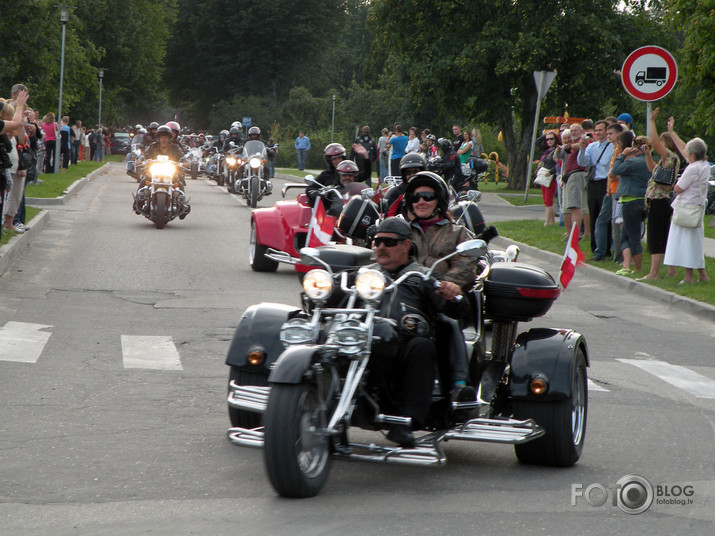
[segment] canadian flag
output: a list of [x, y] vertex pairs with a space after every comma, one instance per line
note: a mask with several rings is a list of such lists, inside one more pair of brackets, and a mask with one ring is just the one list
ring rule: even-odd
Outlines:
[[317, 197], [314, 205], [308, 230], [308, 235], [306, 241], [307, 247], [316, 247], [326, 245], [330, 242], [335, 224], [335, 217], [326, 214], [324, 206], [321, 198]]
[[577, 266], [584, 263], [585, 256], [580, 250], [578, 240], [579, 232], [575, 223], [574, 223], [571, 230], [562, 262], [559, 277], [559, 285], [564, 292], [573, 277]]

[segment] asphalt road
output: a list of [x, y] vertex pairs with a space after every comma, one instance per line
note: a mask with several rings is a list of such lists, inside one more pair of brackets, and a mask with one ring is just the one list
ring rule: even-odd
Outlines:
[[[246, 262], [250, 211], [243, 201], [204, 179], [188, 182], [193, 212], [183, 221], [173, 221], [162, 231], [131, 211], [131, 194], [137, 185], [115, 164], [108, 173], [96, 177], [67, 205], [50, 208], [49, 224], [0, 280], [0, 529], [2, 535], [184, 535], [457, 534], [499, 532], [505, 534], [711, 534], [715, 516], [715, 383], [713, 322], [580, 271], [546, 316], [520, 328], [547, 326], [571, 328], [585, 334], [591, 361], [587, 440], [581, 461], [570, 469], [521, 466], [508, 446], [452, 442], [446, 445], [448, 464], [440, 469], [336, 461], [322, 495], [304, 501], [277, 498], [265, 476], [261, 451], [233, 446], [224, 436], [228, 425], [225, 400], [227, 369], [223, 362], [235, 327], [245, 307], [264, 300], [298, 304], [298, 280], [287, 265], [274, 274], [253, 273]], [[633, 483], [637, 474], [653, 486], [653, 505], [642, 514], [630, 515], [613, 503], [622, 483]], [[507, 218], [510, 208], [486, 201], [481, 208], [492, 222]], [[525, 254], [519, 259], [558, 273], [558, 259]], [[148, 360], [137, 360], [131, 349], [143, 348]], [[258, 204], [271, 207], [275, 196]]]

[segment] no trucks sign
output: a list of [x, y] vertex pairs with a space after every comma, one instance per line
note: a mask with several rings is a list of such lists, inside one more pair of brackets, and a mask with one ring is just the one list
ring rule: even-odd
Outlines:
[[621, 72], [622, 83], [625, 89], [630, 95], [639, 100], [649, 102], [658, 100], [666, 96], [673, 88], [676, 82], [678, 73], [675, 59], [668, 51], [660, 47], [651, 45], [642, 47], [632, 52], [624, 61]]

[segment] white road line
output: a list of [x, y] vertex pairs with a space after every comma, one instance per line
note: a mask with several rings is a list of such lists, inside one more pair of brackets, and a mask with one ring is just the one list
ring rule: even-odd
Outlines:
[[124, 367], [130, 369], [178, 370], [183, 370], [181, 364], [178, 352], [170, 336], [140, 336], [122, 335], [121, 339]]
[[0, 361], [7, 361], [27, 363], [37, 363], [45, 345], [51, 336], [51, 332], [44, 332], [40, 330], [54, 327], [49, 325], [45, 325], [10, 321], [6, 323], [4, 327], [0, 328]]
[[698, 398], [702, 398], [715, 399], [715, 381], [688, 369], [682, 366], [674, 365], [662, 361], [652, 360], [622, 359], [618, 358], [617, 361], [635, 366], [692, 395]]
[[590, 379], [588, 379], [588, 390], [591, 391], [610, 392], [609, 390], [599, 385]]

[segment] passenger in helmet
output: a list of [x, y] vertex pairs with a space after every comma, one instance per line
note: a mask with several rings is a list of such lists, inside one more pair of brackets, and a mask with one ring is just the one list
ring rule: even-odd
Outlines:
[[235, 146], [239, 147], [242, 145], [241, 132], [240, 127], [232, 126], [228, 132], [228, 136], [225, 140], [222, 147], [223, 151], [227, 151], [231, 148], [230, 144], [233, 142]]
[[359, 194], [361, 190], [368, 188], [368, 186], [363, 183], [357, 182], [360, 170], [357, 164], [351, 160], [344, 160], [339, 163], [336, 169], [339, 179], [338, 190], [342, 196], [343, 200], [347, 201], [354, 195]]
[[338, 143], [331, 143], [326, 146], [324, 150], [324, 158], [326, 162], [327, 169], [320, 173], [316, 179], [319, 184], [311, 184], [305, 189], [308, 196], [310, 206], [314, 204], [317, 192], [325, 186], [338, 186], [340, 183], [336, 168], [342, 161], [346, 159], [346, 150], [344, 146]]
[[156, 132], [159, 126], [158, 122], [151, 122], [147, 128], [147, 132], [142, 141], [142, 149], [145, 150], [153, 143], [157, 141]]
[[400, 172], [402, 179], [401, 183], [387, 192], [386, 199], [386, 205], [388, 208], [388, 216], [400, 215], [404, 214], [404, 204], [403, 197], [408, 185], [409, 179], [418, 172], [426, 170], [426, 160], [420, 153], [411, 153], [402, 157], [400, 161]]
[[168, 156], [170, 160], [178, 162], [183, 155], [183, 152], [172, 141], [173, 134], [169, 126], [165, 125], [158, 128], [156, 134], [158, 141], [154, 142], [147, 150], [145, 153], [145, 158], [151, 160], [155, 160], [159, 154]]
[[[412, 241], [417, 249], [416, 259], [422, 265], [430, 267], [439, 259], [455, 251], [458, 244], [473, 238], [472, 234], [464, 227], [453, 222], [448, 211], [449, 199], [449, 190], [443, 179], [433, 172], [421, 171], [409, 179], [404, 197], [406, 210], [412, 233]], [[474, 388], [466, 387], [467, 377], [467, 359], [463, 344], [456, 343], [462, 338], [458, 327], [453, 321], [443, 318], [438, 322], [437, 336], [450, 346], [449, 363], [440, 363], [447, 374], [447, 368], [452, 380], [452, 395], [454, 400], [474, 399]], [[462, 255], [457, 255], [435, 266], [435, 273], [441, 275], [443, 296], [450, 299], [472, 288], [476, 275], [476, 260]], [[457, 341], [452, 346], [451, 341]]]

